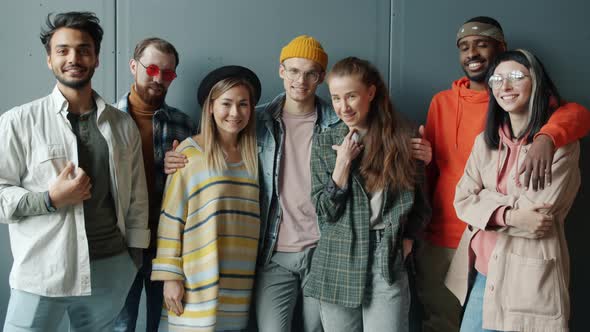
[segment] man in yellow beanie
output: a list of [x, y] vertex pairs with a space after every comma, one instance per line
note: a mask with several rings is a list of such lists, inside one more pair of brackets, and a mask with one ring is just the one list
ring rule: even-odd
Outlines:
[[[319, 239], [319, 231], [314, 206], [310, 198], [311, 186], [311, 145], [315, 134], [337, 124], [339, 120], [330, 105], [315, 94], [317, 87], [324, 81], [328, 57], [320, 43], [311, 36], [302, 35], [295, 38], [281, 50], [279, 65], [279, 75], [283, 81], [284, 91], [268, 103], [257, 107], [257, 141], [259, 154], [261, 234], [259, 249], [255, 306], [259, 332], [291, 331], [292, 321], [302, 322], [304, 332], [322, 332], [318, 300], [311, 298], [303, 297], [302, 319], [293, 320], [295, 305], [305, 283], [314, 250]], [[172, 162], [174, 153], [169, 150], [165, 162], [166, 173], [172, 173], [178, 168], [184, 166], [184, 162]]]
[[[317, 87], [324, 81], [328, 58], [320, 43], [312, 37], [304, 35], [295, 38], [283, 48], [280, 55], [279, 74], [283, 81], [284, 91], [270, 102], [257, 108], [257, 137], [259, 154], [260, 182], [261, 237], [258, 263], [256, 293], [256, 312], [259, 332], [291, 331], [295, 304], [306, 280], [313, 252], [319, 239], [319, 233], [315, 209], [310, 197], [311, 187], [310, 163], [311, 159], [311, 145], [315, 134], [336, 124], [339, 120], [330, 105], [315, 94]], [[319, 305], [316, 299], [303, 297], [303, 318], [295, 321], [302, 321], [304, 331], [322, 331], [319, 313]]]

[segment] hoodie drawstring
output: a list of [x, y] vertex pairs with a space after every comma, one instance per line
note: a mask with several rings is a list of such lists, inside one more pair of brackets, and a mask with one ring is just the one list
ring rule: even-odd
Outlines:
[[504, 126], [499, 128], [499, 138], [498, 151], [499, 151], [497, 163], [496, 180], [496, 189], [500, 192], [498, 188], [501, 171], [500, 159], [502, 161], [502, 151], [503, 143], [507, 145], [508, 147], [506, 154], [507, 157], [504, 157], [504, 159], [509, 158], [508, 152], [512, 153], [516, 152], [515, 159], [515, 175], [514, 180], [515, 184], [518, 188], [522, 187], [522, 183], [520, 182], [519, 171], [519, 161], [522, 144], [526, 140], [526, 136], [516, 142], [512, 142], [512, 140], [506, 135], [507, 125], [505, 124]]
[[456, 122], [455, 131], [455, 135], [454, 140], [455, 138], [454, 144], [456, 151], [458, 148], [458, 140], [459, 130], [460, 118], [459, 113], [461, 109], [461, 104], [460, 91], [458, 88], [457, 93], [457, 104], [455, 116], [455, 124]]
[[519, 157], [522, 145], [520, 143], [517, 148], [515, 164], [515, 183], [518, 188], [519, 188], [522, 186], [520, 181], [519, 170]]

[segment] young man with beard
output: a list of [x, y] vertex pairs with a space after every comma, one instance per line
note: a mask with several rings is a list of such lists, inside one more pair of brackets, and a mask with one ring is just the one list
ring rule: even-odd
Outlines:
[[145, 286], [147, 317], [146, 331], [157, 331], [162, 310], [163, 296], [163, 283], [159, 281], [151, 281], [152, 260], [156, 253], [156, 236], [166, 176], [164, 172], [164, 158], [166, 151], [173, 149], [178, 142], [197, 133], [197, 127], [188, 115], [166, 104], [165, 99], [169, 87], [175, 78], [179, 60], [178, 52], [173, 45], [161, 38], [147, 38], [137, 43], [133, 56], [129, 63], [131, 73], [134, 77], [134, 82], [129, 92], [123, 96], [115, 106], [124, 112], [130, 114], [139, 129], [141, 135], [144, 165], [146, 174], [149, 199], [149, 227], [151, 234], [150, 247], [143, 251], [143, 265], [138, 272], [127, 297], [126, 303], [115, 324], [115, 332], [135, 331], [141, 294]]
[[57, 84], [50, 95], [8, 111], [0, 117], [0, 132], [4, 134], [0, 152], [0, 191], [0, 221], [9, 224], [11, 245], [14, 261], [10, 277], [11, 294], [3, 331], [56, 331], [67, 311], [71, 331], [110, 331], [124, 302], [126, 293], [137, 271], [127, 248], [146, 248], [150, 242], [147, 221], [148, 203], [139, 132], [130, 117], [107, 104], [91, 87], [91, 79], [97, 66], [103, 31], [96, 16], [87, 12], [69, 12], [47, 17], [47, 29], [40, 34], [47, 53], [47, 64], [57, 78]]
[[[417, 250], [417, 283], [418, 293], [424, 309], [423, 332], [459, 331], [461, 311], [461, 305], [444, 284], [445, 276], [466, 224], [457, 218], [453, 204], [456, 186], [462, 175], [476, 136], [483, 130], [487, 113], [489, 97], [485, 80], [488, 68], [498, 54], [506, 50], [503, 30], [497, 21], [488, 17], [475, 17], [464, 23], [457, 35], [460, 63], [466, 76], [454, 82], [452, 89], [441, 92], [434, 96], [430, 105], [423, 139], [415, 139], [414, 148], [426, 163], [430, 163], [428, 169], [432, 200], [433, 216], [426, 232], [426, 237]], [[590, 113], [578, 104], [566, 103], [559, 108], [537, 135], [532, 146], [527, 152], [525, 163], [519, 173], [525, 173], [523, 183], [527, 189], [540, 190], [551, 183], [550, 170], [554, 152], [558, 148], [584, 136], [590, 128]], [[432, 158], [428, 153], [432, 143]]]

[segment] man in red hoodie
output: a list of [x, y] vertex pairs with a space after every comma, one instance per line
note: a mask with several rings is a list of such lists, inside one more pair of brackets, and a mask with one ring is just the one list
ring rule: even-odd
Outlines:
[[[433, 97], [429, 109], [425, 130], [421, 128], [422, 138], [414, 139], [414, 153], [417, 158], [424, 160], [428, 167], [433, 213], [431, 222], [426, 231], [425, 238], [417, 249], [417, 282], [418, 294], [424, 308], [423, 332], [459, 331], [461, 307], [457, 300], [444, 285], [445, 276], [466, 224], [457, 217], [453, 204], [456, 186], [462, 175], [476, 136], [484, 129], [489, 99], [485, 78], [489, 67], [497, 55], [507, 49], [502, 29], [497, 21], [488, 17], [475, 17], [464, 23], [457, 34], [460, 64], [466, 76], [454, 82], [451, 89], [440, 92]], [[533, 190], [541, 190], [551, 182], [550, 168], [555, 149], [583, 137], [590, 129], [590, 113], [580, 105], [567, 102], [559, 108], [537, 135], [521, 170], [524, 175], [525, 188]]]

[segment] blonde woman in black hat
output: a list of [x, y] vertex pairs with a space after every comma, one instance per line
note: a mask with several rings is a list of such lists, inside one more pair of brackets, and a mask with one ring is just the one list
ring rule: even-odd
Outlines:
[[194, 331], [239, 330], [246, 328], [251, 294], [253, 286], [260, 225], [259, 216], [259, 194], [254, 113], [254, 108], [260, 97], [260, 82], [254, 73], [246, 68], [238, 66], [225, 66], [212, 71], [201, 82], [198, 93], [198, 100], [202, 107], [201, 127], [200, 134], [186, 139], [175, 150], [187, 156], [188, 164], [168, 178], [162, 206], [158, 232], [157, 255], [153, 262], [152, 280], [164, 280], [164, 294], [165, 308], [159, 330], [180, 331]]

